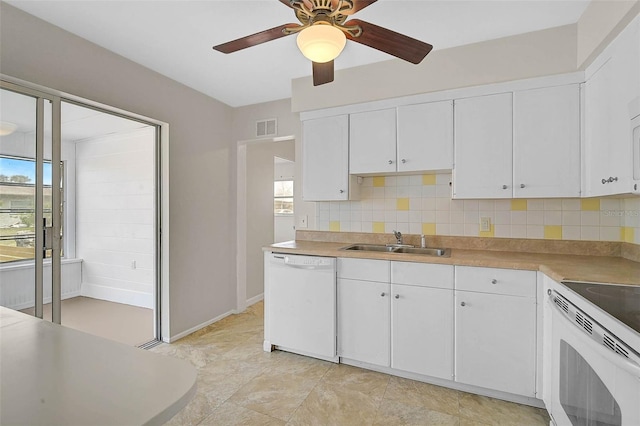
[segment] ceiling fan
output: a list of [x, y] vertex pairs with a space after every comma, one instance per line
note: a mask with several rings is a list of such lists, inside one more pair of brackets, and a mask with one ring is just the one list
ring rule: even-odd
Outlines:
[[215, 46], [212, 48], [227, 54], [292, 34], [298, 33], [297, 44], [304, 56], [313, 62], [313, 86], [325, 84], [334, 81], [334, 59], [340, 54], [346, 43], [346, 39], [371, 47], [417, 65], [432, 49], [432, 45], [370, 23], [356, 19], [347, 20], [349, 16], [376, 2], [378, 0], [278, 0], [293, 9], [300, 24], [292, 23], [286, 24]]

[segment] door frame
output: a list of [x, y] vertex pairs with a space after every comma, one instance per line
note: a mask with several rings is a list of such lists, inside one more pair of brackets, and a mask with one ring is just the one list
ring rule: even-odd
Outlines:
[[[169, 124], [165, 122], [78, 96], [32, 83], [0, 73], [0, 87], [29, 95], [51, 100], [53, 104], [52, 129], [52, 157], [57, 157], [57, 162], [60, 162], [61, 133], [60, 122], [60, 105], [62, 101], [71, 103], [128, 119], [142, 122], [156, 128], [155, 154], [156, 198], [155, 202], [156, 242], [156, 282], [154, 288], [155, 309], [154, 328], [154, 338], [159, 341], [169, 342], [170, 334], [170, 307], [169, 290], [170, 282], [169, 267], [170, 263], [169, 240]], [[57, 238], [58, 256], [52, 255], [52, 274], [56, 276], [56, 262], [58, 278], [60, 274], [60, 219], [58, 219], [57, 234], [55, 219], [53, 233]], [[60, 323], [60, 286], [58, 285], [58, 295], [54, 286], [52, 306], [54, 323], [56, 318], [56, 295], [58, 300], [58, 323]], [[59, 168], [52, 167], [53, 178], [55, 182], [57, 172], [57, 182], [61, 181]], [[59, 191], [52, 191], [58, 194], [58, 202], [60, 196]], [[51, 202], [55, 205], [56, 200], [54, 197]], [[54, 249], [57, 242], [54, 236]], [[55, 165], [56, 158], [51, 159]], [[39, 303], [42, 304], [42, 296]], [[36, 304], [38, 298], [36, 293]]]
[[247, 307], [246, 289], [247, 283], [247, 247], [246, 242], [247, 232], [246, 228], [247, 216], [247, 203], [246, 199], [247, 191], [247, 149], [249, 145], [289, 141], [295, 141], [295, 135], [288, 135], [279, 137], [255, 139], [246, 140], [237, 142], [236, 175], [236, 249], [236, 306], [235, 313], [243, 312]]

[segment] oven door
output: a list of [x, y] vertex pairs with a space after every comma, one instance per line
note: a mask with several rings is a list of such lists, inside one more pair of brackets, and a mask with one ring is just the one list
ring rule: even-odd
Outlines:
[[551, 368], [547, 370], [546, 380], [550, 380], [550, 395], [547, 408], [556, 425], [640, 425], [640, 368], [592, 339], [581, 329], [570, 321], [549, 298], [547, 307], [551, 316]]

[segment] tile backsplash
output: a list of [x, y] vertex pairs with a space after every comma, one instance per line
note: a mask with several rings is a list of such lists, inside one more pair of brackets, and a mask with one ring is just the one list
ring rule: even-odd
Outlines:
[[[316, 203], [317, 231], [390, 233], [394, 230], [411, 234], [571, 240], [622, 241], [640, 244], [640, 197], [624, 198], [464, 200], [451, 200], [451, 173], [403, 176], [363, 177], [360, 190], [360, 201], [320, 202]], [[481, 231], [480, 218], [490, 218], [490, 230]]]

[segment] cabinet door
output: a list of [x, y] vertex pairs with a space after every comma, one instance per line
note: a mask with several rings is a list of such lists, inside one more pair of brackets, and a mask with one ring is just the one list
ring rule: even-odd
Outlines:
[[487, 294], [463, 291], [455, 291], [455, 307], [455, 380], [463, 383], [530, 397], [535, 397], [536, 339], [536, 306], [535, 299], [493, 294]]
[[399, 285], [393, 284], [392, 289], [392, 344], [391, 367], [406, 371], [449, 380], [453, 379], [453, 290], [434, 288]]
[[453, 183], [453, 198], [511, 198], [512, 194], [512, 93], [499, 94], [456, 100], [454, 105], [455, 129]]
[[585, 141], [584, 150], [585, 172], [585, 196], [611, 195], [629, 192], [631, 187], [632, 169], [629, 159], [632, 154], [630, 143], [631, 137], [630, 121], [631, 115], [636, 114], [640, 89], [640, 19], [636, 18], [605, 50], [587, 70], [587, 80], [585, 84]]
[[381, 366], [389, 366], [390, 350], [390, 284], [385, 283], [344, 279], [338, 279], [338, 356]]
[[398, 157], [397, 171], [402, 172], [440, 170], [450, 170], [453, 166], [453, 100], [398, 107], [397, 116], [397, 129], [398, 137], [397, 144]]
[[396, 109], [391, 109], [359, 113], [350, 115], [349, 160], [349, 174], [385, 173], [396, 171]]
[[579, 85], [570, 85], [515, 92], [513, 100], [514, 133], [513, 150], [514, 163], [513, 172], [514, 198], [553, 197], [580, 197], [580, 100]]
[[347, 200], [349, 196], [348, 151], [348, 115], [330, 117], [303, 121], [302, 158], [303, 165], [302, 170], [302, 196], [305, 201], [340, 200]]

